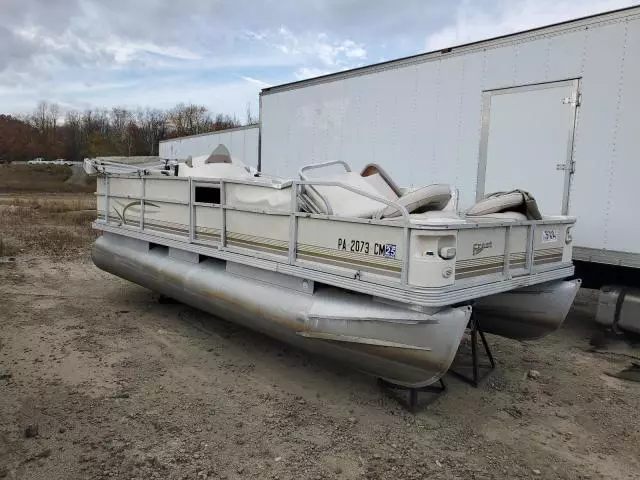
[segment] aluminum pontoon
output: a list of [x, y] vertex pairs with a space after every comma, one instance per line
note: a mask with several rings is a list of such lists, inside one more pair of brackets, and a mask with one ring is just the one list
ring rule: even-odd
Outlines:
[[[400, 189], [379, 166], [370, 165], [358, 174], [341, 161], [303, 167], [299, 179], [287, 180], [266, 176], [232, 161], [220, 147], [212, 156], [184, 161], [163, 160], [147, 165], [129, 165], [87, 160], [84, 168], [97, 176], [98, 217], [92, 226], [102, 232], [92, 251], [93, 262], [101, 269], [198, 308], [300, 347], [329, 357], [398, 385], [415, 388], [434, 383], [449, 369], [474, 309], [483, 319], [484, 330], [516, 338], [535, 338], [556, 329], [564, 320], [580, 283], [561, 281], [574, 273], [571, 261], [571, 227], [576, 219], [562, 216], [532, 219], [537, 215], [526, 192], [512, 192], [488, 198], [463, 217], [456, 212], [456, 192], [443, 184], [414, 189]], [[509, 205], [521, 210], [503, 212]]]

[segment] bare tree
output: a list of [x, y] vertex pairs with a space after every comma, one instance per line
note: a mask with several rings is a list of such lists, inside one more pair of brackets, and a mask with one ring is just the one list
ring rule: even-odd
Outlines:
[[110, 133], [110, 126], [109, 115], [106, 109], [95, 109], [97, 110], [88, 109], [83, 112], [82, 117], [83, 128], [85, 133], [96, 132], [105, 137]]
[[130, 124], [132, 116], [130, 111], [122, 107], [113, 107], [109, 116], [111, 131], [110, 143], [114, 146], [117, 153], [123, 155], [128, 153], [130, 142]]
[[[14, 117], [4, 122], [4, 131], [20, 131], [23, 143], [15, 142], [16, 148], [6, 146], [18, 134], [0, 138], [0, 145], [5, 145], [5, 151], [0, 151], [0, 155], [15, 158], [29, 158], [35, 156], [50, 158], [61, 156], [69, 159], [80, 160], [85, 156], [126, 155], [153, 155], [158, 153], [158, 142], [171, 136], [185, 136], [240, 126], [241, 124], [237, 117], [224, 114], [212, 115], [205, 106], [194, 104], [179, 104], [170, 110], [163, 110], [148, 108], [132, 111], [123, 107], [118, 107], [108, 110], [104, 108], [89, 108], [81, 112], [71, 111], [64, 113], [64, 120], [61, 120], [62, 110], [57, 104], [41, 100], [31, 113], [19, 118]], [[246, 120], [251, 123], [257, 121], [247, 104]]]
[[72, 160], [80, 160], [84, 154], [85, 139], [83, 136], [83, 117], [78, 111], [67, 111], [64, 122], [65, 154], [65, 158]]
[[47, 126], [49, 130], [55, 132], [58, 124], [58, 118], [60, 114], [60, 110], [59, 106], [55, 103], [49, 103], [47, 111], [47, 120], [48, 124]]
[[143, 110], [139, 109], [136, 114], [137, 123], [140, 130], [140, 133], [144, 141], [145, 148], [151, 155], [155, 155], [157, 152], [158, 142], [165, 136], [167, 127], [167, 114], [161, 110], [157, 109], [147, 108]]
[[30, 118], [30, 123], [41, 133], [45, 133], [47, 128], [47, 117], [48, 105], [46, 101], [40, 101], [37, 105], [32, 114]]
[[213, 122], [212, 131], [228, 129], [229, 128], [233, 128], [241, 126], [241, 122], [234, 116], [223, 114], [217, 114]]
[[250, 102], [247, 102], [246, 109], [246, 125], [252, 125], [257, 124], [259, 120], [258, 117], [253, 115]]
[[116, 153], [113, 151], [113, 147], [109, 145], [109, 139], [111, 130], [108, 111], [105, 109], [86, 109], [82, 115], [82, 133], [83, 141], [86, 146], [87, 155], [91, 157]]
[[192, 104], [186, 105], [182, 103], [172, 109], [169, 114], [169, 119], [174, 132], [178, 136], [184, 136], [202, 133], [209, 130], [211, 123], [211, 119], [206, 107], [199, 105]]
[[28, 122], [42, 134], [48, 134], [56, 130], [58, 122], [58, 117], [60, 113], [60, 109], [57, 104], [44, 101], [40, 101], [37, 105], [32, 114], [28, 118]]

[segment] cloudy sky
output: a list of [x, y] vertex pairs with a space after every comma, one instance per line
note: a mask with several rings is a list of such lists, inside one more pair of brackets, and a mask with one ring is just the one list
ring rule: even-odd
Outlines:
[[621, 0], [0, 0], [0, 113], [23, 113], [32, 109], [39, 100], [55, 101], [67, 110], [92, 106], [142, 106], [169, 107], [179, 102], [192, 102], [206, 105], [215, 113], [234, 113], [243, 118], [248, 102], [256, 112], [258, 91], [264, 87], [512, 32], [631, 5], [638, 2]]

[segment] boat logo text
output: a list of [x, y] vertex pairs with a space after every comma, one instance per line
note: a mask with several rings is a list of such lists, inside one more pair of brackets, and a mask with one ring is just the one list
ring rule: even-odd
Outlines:
[[474, 256], [480, 253], [484, 250], [490, 248], [493, 246], [491, 241], [486, 241], [488, 242], [482, 242], [473, 244], [473, 248], [472, 253]]

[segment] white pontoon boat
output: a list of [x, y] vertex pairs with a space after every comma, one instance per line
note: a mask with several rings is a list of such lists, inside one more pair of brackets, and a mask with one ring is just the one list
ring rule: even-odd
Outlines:
[[482, 316], [484, 330], [520, 339], [539, 337], [557, 328], [564, 321], [580, 281], [561, 281], [573, 274], [570, 230], [576, 219], [562, 216], [540, 218], [532, 198], [524, 192], [510, 192], [486, 198], [461, 217], [456, 211], [456, 192], [446, 185], [432, 185], [417, 189], [400, 189], [379, 166], [369, 165], [359, 174], [340, 161], [303, 167], [299, 179], [287, 180], [265, 176], [233, 161], [222, 145], [210, 156], [180, 162], [163, 160], [148, 165], [131, 165], [85, 160], [85, 170], [97, 175], [98, 218], [93, 227], [103, 232], [94, 245], [93, 260], [99, 268], [168, 296], [311, 351], [323, 354], [393, 383], [411, 388], [426, 386], [438, 380], [450, 367], [473, 311]]

